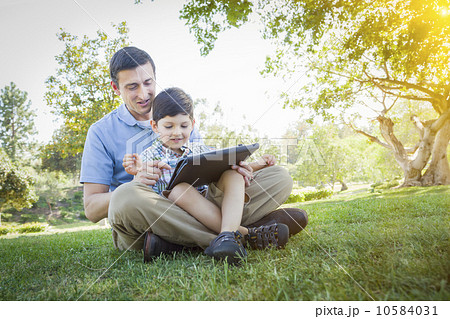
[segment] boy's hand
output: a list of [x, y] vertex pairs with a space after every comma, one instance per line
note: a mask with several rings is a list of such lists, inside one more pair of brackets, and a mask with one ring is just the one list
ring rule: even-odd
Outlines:
[[262, 156], [262, 157], [257, 163], [264, 166], [272, 166], [276, 164], [276, 157], [274, 155], [268, 154], [266, 154]]
[[146, 185], [151, 186], [155, 185], [157, 181], [161, 176], [161, 170], [164, 169], [169, 169], [171, 168], [168, 164], [158, 160], [156, 161], [152, 161], [144, 162], [142, 168], [134, 178], [134, 180], [136, 180]]
[[235, 170], [244, 177], [245, 184], [246, 186], [250, 186], [250, 183], [253, 178], [253, 168], [246, 162], [242, 161], [238, 164], [240, 165], [232, 165], [231, 168]]
[[134, 153], [135, 154], [126, 154], [123, 159], [123, 164], [122, 164], [128, 174], [135, 175], [141, 170], [142, 170], [142, 162], [138, 154]]
[[252, 171], [257, 171], [265, 167], [272, 166], [276, 164], [276, 158], [274, 155], [266, 154], [260, 158], [260, 159], [255, 162], [249, 164], [249, 166], [254, 170]]

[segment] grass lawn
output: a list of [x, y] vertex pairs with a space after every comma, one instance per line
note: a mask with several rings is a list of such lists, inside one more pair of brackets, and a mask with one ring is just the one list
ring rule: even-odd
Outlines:
[[450, 187], [412, 188], [386, 191], [372, 194], [366, 193], [339, 196], [326, 200], [288, 205], [308, 210], [310, 222], [306, 230], [291, 238], [285, 250], [273, 251], [249, 251], [248, 261], [238, 268], [219, 262], [215, 262], [200, 252], [191, 252], [159, 258], [150, 264], [143, 264], [142, 253], [130, 252], [123, 254], [113, 248], [109, 229], [100, 229], [51, 234], [29, 235], [12, 238], [0, 238], [0, 300], [373, 300], [450, 300], [449, 278], [450, 268], [449, 262]]

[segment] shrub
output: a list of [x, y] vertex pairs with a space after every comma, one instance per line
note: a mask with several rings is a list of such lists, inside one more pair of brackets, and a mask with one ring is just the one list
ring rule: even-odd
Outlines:
[[21, 214], [20, 217], [20, 222], [24, 223], [33, 222], [37, 222], [39, 220], [39, 216], [35, 214]]
[[0, 226], [0, 236], [3, 235], [4, 235], [8, 234], [11, 230], [11, 228], [9, 227], [4, 226]]
[[2, 213], [1, 216], [1, 220], [7, 222], [11, 220], [12, 216], [12, 214], [8, 213]]
[[0, 146], [0, 211], [13, 207], [18, 210], [27, 207], [31, 207], [33, 202], [37, 201], [37, 197], [34, 191], [34, 179], [29, 175], [27, 171], [23, 170], [23, 167], [18, 167], [12, 163], [4, 150]]
[[83, 191], [77, 191], [76, 193], [75, 191], [73, 198], [74, 196], [74, 199], [78, 201], [82, 200], [83, 195]]
[[369, 191], [369, 192], [374, 193], [375, 191], [379, 193], [383, 191], [380, 191], [384, 189], [389, 189], [396, 186], [400, 185], [400, 181], [396, 179], [392, 180], [383, 182], [378, 182], [371, 185], [370, 184], [371, 188]]
[[316, 190], [305, 192], [304, 192], [297, 194], [291, 194], [288, 198], [285, 203], [293, 203], [307, 201], [319, 199], [328, 198], [332, 196], [333, 195], [333, 191], [329, 189], [319, 189], [321, 190]]
[[15, 227], [15, 230], [19, 233], [32, 233], [41, 232], [45, 231], [48, 225], [47, 224], [35, 223], [28, 223]]
[[305, 201], [305, 197], [303, 193], [299, 193], [301, 194], [290, 194], [288, 198], [285, 202], [286, 203], [292, 203], [301, 202]]
[[47, 224], [37, 223], [27, 223], [22, 225], [14, 226], [0, 226], [0, 235], [5, 235], [9, 233], [17, 233], [21, 234], [26, 233], [33, 233], [42, 232], [46, 230], [48, 226]]
[[305, 201], [328, 198], [332, 196], [333, 195], [333, 191], [329, 189], [319, 189], [321, 190], [317, 190], [306, 192], [304, 193]]

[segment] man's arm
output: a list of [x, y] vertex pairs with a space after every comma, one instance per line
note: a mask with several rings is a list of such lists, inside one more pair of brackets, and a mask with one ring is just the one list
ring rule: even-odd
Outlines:
[[99, 221], [104, 218], [108, 218], [108, 209], [111, 196], [112, 192], [109, 192], [109, 185], [90, 183], [84, 183], [84, 204], [85, 214], [87, 218], [91, 221], [95, 223]]

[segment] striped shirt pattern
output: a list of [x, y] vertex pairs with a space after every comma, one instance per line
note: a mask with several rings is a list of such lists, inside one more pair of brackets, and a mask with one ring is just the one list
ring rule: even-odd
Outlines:
[[[156, 184], [152, 187], [155, 192], [159, 194], [166, 190], [173, 174], [177, 163], [180, 159], [192, 154], [197, 154], [205, 152], [212, 150], [213, 149], [202, 143], [196, 142], [188, 143], [188, 146], [182, 146], [183, 154], [179, 154], [168, 148], [163, 145], [160, 139], [157, 139], [152, 145], [142, 152], [141, 156], [142, 162], [154, 161], [159, 160], [163, 162], [168, 164], [171, 168], [170, 170], [166, 169], [162, 169], [161, 172], [162, 173]], [[207, 185], [196, 187], [201, 192], [207, 189]]]

